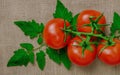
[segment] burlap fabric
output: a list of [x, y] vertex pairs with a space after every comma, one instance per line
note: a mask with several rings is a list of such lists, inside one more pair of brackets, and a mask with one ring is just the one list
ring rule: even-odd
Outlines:
[[[56, 0], [0, 0], [0, 75], [120, 75], [120, 66], [118, 66], [112, 67], [104, 64], [97, 59], [95, 61], [93, 64], [87, 67], [79, 67], [75, 65], [74, 64], [70, 70], [65, 69], [63, 65], [60, 66], [55, 63], [52, 61], [47, 57], [46, 66], [44, 70], [45, 71], [40, 71], [36, 63], [33, 65], [29, 64], [26, 68], [24, 67], [6, 67], [8, 60], [13, 54], [13, 51], [18, 48], [19, 48], [19, 43], [24, 42], [29, 42], [34, 44], [34, 46], [37, 46], [36, 39], [32, 40], [31, 40], [27, 37], [25, 37], [25, 36], [21, 30], [13, 24], [14, 21], [19, 20], [30, 20], [35, 19], [36, 21], [45, 23], [52, 18], [52, 13], [54, 12], [56, 4]], [[94, 9], [103, 12], [107, 19], [107, 23], [111, 23], [114, 11], [120, 13], [120, 0], [62, 0], [62, 1], [67, 8], [73, 12], [73, 14], [76, 14], [85, 9]], [[109, 28], [107, 28], [105, 33], [109, 33]]]

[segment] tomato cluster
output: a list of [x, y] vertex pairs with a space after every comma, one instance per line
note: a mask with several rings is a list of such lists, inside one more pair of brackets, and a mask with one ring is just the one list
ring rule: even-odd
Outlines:
[[[77, 31], [74, 32], [70, 26], [70, 24], [69, 22], [64, 20], [65, 19], [56, 18], [49, 21], [45, 26], [43, 33], [44, 40], [47, 45], [48, 46], [54, 49], [58, 50], [62, 48], [67, 47], [67, 53], [69, 58], [71, 62], [80, 66], [85, 66], [90, 64], [96, 59], [97, 55], [99, 59], [105, 63], [111, 65], [116, 65], [120, 63], [120, 42], [119, 40], [114, 38], [106, 40], [107, 39], [102, 39], [96, 36], [95, 34], [99, 34], [104, 36], [105, 35], [104, 32], [105, 28], [106, 20], [104, 15], [98, 11], [94, 10], [85, 10], [81, 12], [80, 13], [77, 18], [77, 26], [76, 24]], [[72, 34], [75, 34], [75, 32], [77, 33], [76, 36], [72, 36]], [[71, 33], [68, 32], [71, 30]], [[97, 44], [94, 43], [97, 42]], [[112, 39], [112, 43], [111, 41]]]

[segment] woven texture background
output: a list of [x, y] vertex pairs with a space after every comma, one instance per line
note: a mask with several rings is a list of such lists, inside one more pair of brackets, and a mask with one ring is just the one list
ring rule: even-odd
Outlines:
[[[56, 4], [56, 0], [0, 0], [0, 75], [120, 75], [120, 66], [116, 66], [112, 67], [104, 64], [97, 59], [96, 59], [94, 63], [87, 67], [79, 67], [75, 65], [73, 65], [71, 69], [68, 71], [69, 70], [65, 69], [63, 65], [60, 66], [55, 63], [49, 59], [47, 56], [46, 66], [44, 70], [45, 71], [40, 71], [36, 63], [33, 65], [29, 64], [26, 68], [24, 67], [6, 67], [6, 65], [10, 57], [11, 56], [13, 55], [13, 51], [18, 48], [19, 48], [19, 43], [24, 42], [29, 42], [34, 44], [34, 46], [37, 46], [36, 39], [32, 40], [31, 40], [27, 37], [25, 37], [25, 36], [21, 30], [13, 24], [14, 21], [19, 20], [30, 20], [34, 19], [38, 22], [42, 22], [45, 23], [52, 18], [52, 13], [54, 12]], [[107, 19], [107, 23], [111, 23], [112, 22], [112, 18], [114, 11], [120, 13], [120, 0], [61, 0], [67, 8], [73, 12], [73, 14], [76, 14], [85, 9], [94, 9], [103, 12]], [[109, 29], [107, 27], [106, 32], [109, 33]]]

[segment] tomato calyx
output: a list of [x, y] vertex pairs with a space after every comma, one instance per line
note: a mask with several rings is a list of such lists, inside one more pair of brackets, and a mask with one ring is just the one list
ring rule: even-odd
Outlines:
[[[103, 13], [99, 16], [97, 18], [95, 16], [91, 16], [89, 17], [90, 23], [89, 24], [84, 24], [84, 25], [82, 25], [82, 28], [83, 26], [86, 27], [87, 26], [91, 27], [91, 29], [92, 30], [91, 33], [96, 33], [96, 32], [98, 33], [101, 34], [101, 33], [105, 35], [104, 32], [102, 31], [103, 29], [102, 29], [104, 26], [108, 26], [109, 24], [99, 24], [100, 19], [103, 17]], [[95, 19], [96, 18], [96, 19]]]
[[115, 36], [111, 36], [108, 41], [107, 44], [110, 46], [115, 45], [115, 42], [113, 40]]
[[88, 37], [83, 41], [80, 43], [80, 45], [82, 48], [82, 55], [84, 58], [84, 52], [86, 49], [92, 51], [93, 51], [93, 50], [90, 45], [91, 44], [90, 41], [90, 36], [86, 36]]
[[[85, 38], [80, 39], [83, 41], [79, 42], [80, 41], [74, 41], [78, 43], [78, 45], [72, 45], [75, 46], [82, 47], [82, 57], [84, 57], [84, 53], [86, 49], [87, 50], [93, 51], [93, 50], [90, 45], [91, 45], [90, 38], [90, 36], [87, 36], [86, 40]], [[81, 37], [80, 36], [80, 38], [81, 38]]]
[[90, 24], [86, 24], [83, 26], [91, 26], [92, 28], [92, 32], [93, 34], [96, 29], [97, 33], [101, 33], [104, 34], [104, 33], [101, 29], [101, 27], [106, 26], [108, 26], [108, 24], [98, 24], [99, 20], [103, 17], [103, 12], [101, 15], [96, 18], [96, 20], [94, 20], [95, 17], [94, 16], [90, 16], [89, 18], [90, 22]]
[[110, 37], [109, 38], [105, 43], [102, 44], [106, 45], [102, 48], [101, 49], [99, 52], [99, 54], [101, 54], [105, 48], [109, 47], [107, 46], [111, 46], [115, 45], [115, 42], [113, 40], [115, 36], [114, 35]]

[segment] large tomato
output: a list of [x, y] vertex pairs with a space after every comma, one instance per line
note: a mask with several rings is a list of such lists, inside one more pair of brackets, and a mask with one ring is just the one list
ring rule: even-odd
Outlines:
[[[69, 36], [71, 35], [67, 35], [66, 37], [66, 41], [64, 41], [65, 39], [65, 33], [62, 29], [64, 28], [64, 20], [59, 18], [55, 18], [57, 19], [53, 19], [48, 22], [45, 26], [43, 33], [43, 37], [46, 44], [50, 47], [54, 49], [60, 49], [67, 45], [67, 44], [69, 41], [71, 37]], [[69, 22], [66, 21], [66, 26], [69, 26], [70, 25]]]
[[[93, 20], [94, 20], [99, 16], [102, 14], [98, 11], [94, 10], [85, 10], [81, 12], [78, 17], [77, 22], [77, 30], [81, 32], [91, 32], [92, 30], [93, 29], [89, 26], [83, 26], [83, 25], [87, 24], [91, 24], [90, 23], [89, 17], [91, 16], [94, 16]], [[98, 24], [106, 24], [106, 21], [105, 16], [101, 16], [103, 17], [98, 21]], [[104, 27], [101, 27], [101, 30], [104, 31]]]
[[106, 47], [101, 53], [99, 53], [100, 51], [105, 45], [103, 44], [101, 44], [107, 42], [104, 40], [100, 41], [103, 43], [99, 44], [97, 50], [99, 59], [103, 62], [109, 65], [115, 65], [120, 64], [120, 41], [117, 39], [112, 40], [116, 43], [115, 45]]
[[83, 41], [78, 37], [76, 37], [72, 39], [68, 45], [67, 52], [69, 58], [71, 62], [77, 65], [82, 66], [86, 66], [90, 64], [95, 60], [97, 51], [96, 50], [95, 45], [90, 45], [90, 47], [91, 47], [93, 51], [91, 51], [87, 49], [84, 51], [84, 57], [82, 54], [82, 47], [80, 46], [74, 46], [76, 45], [80, 45], [77, 43]]

